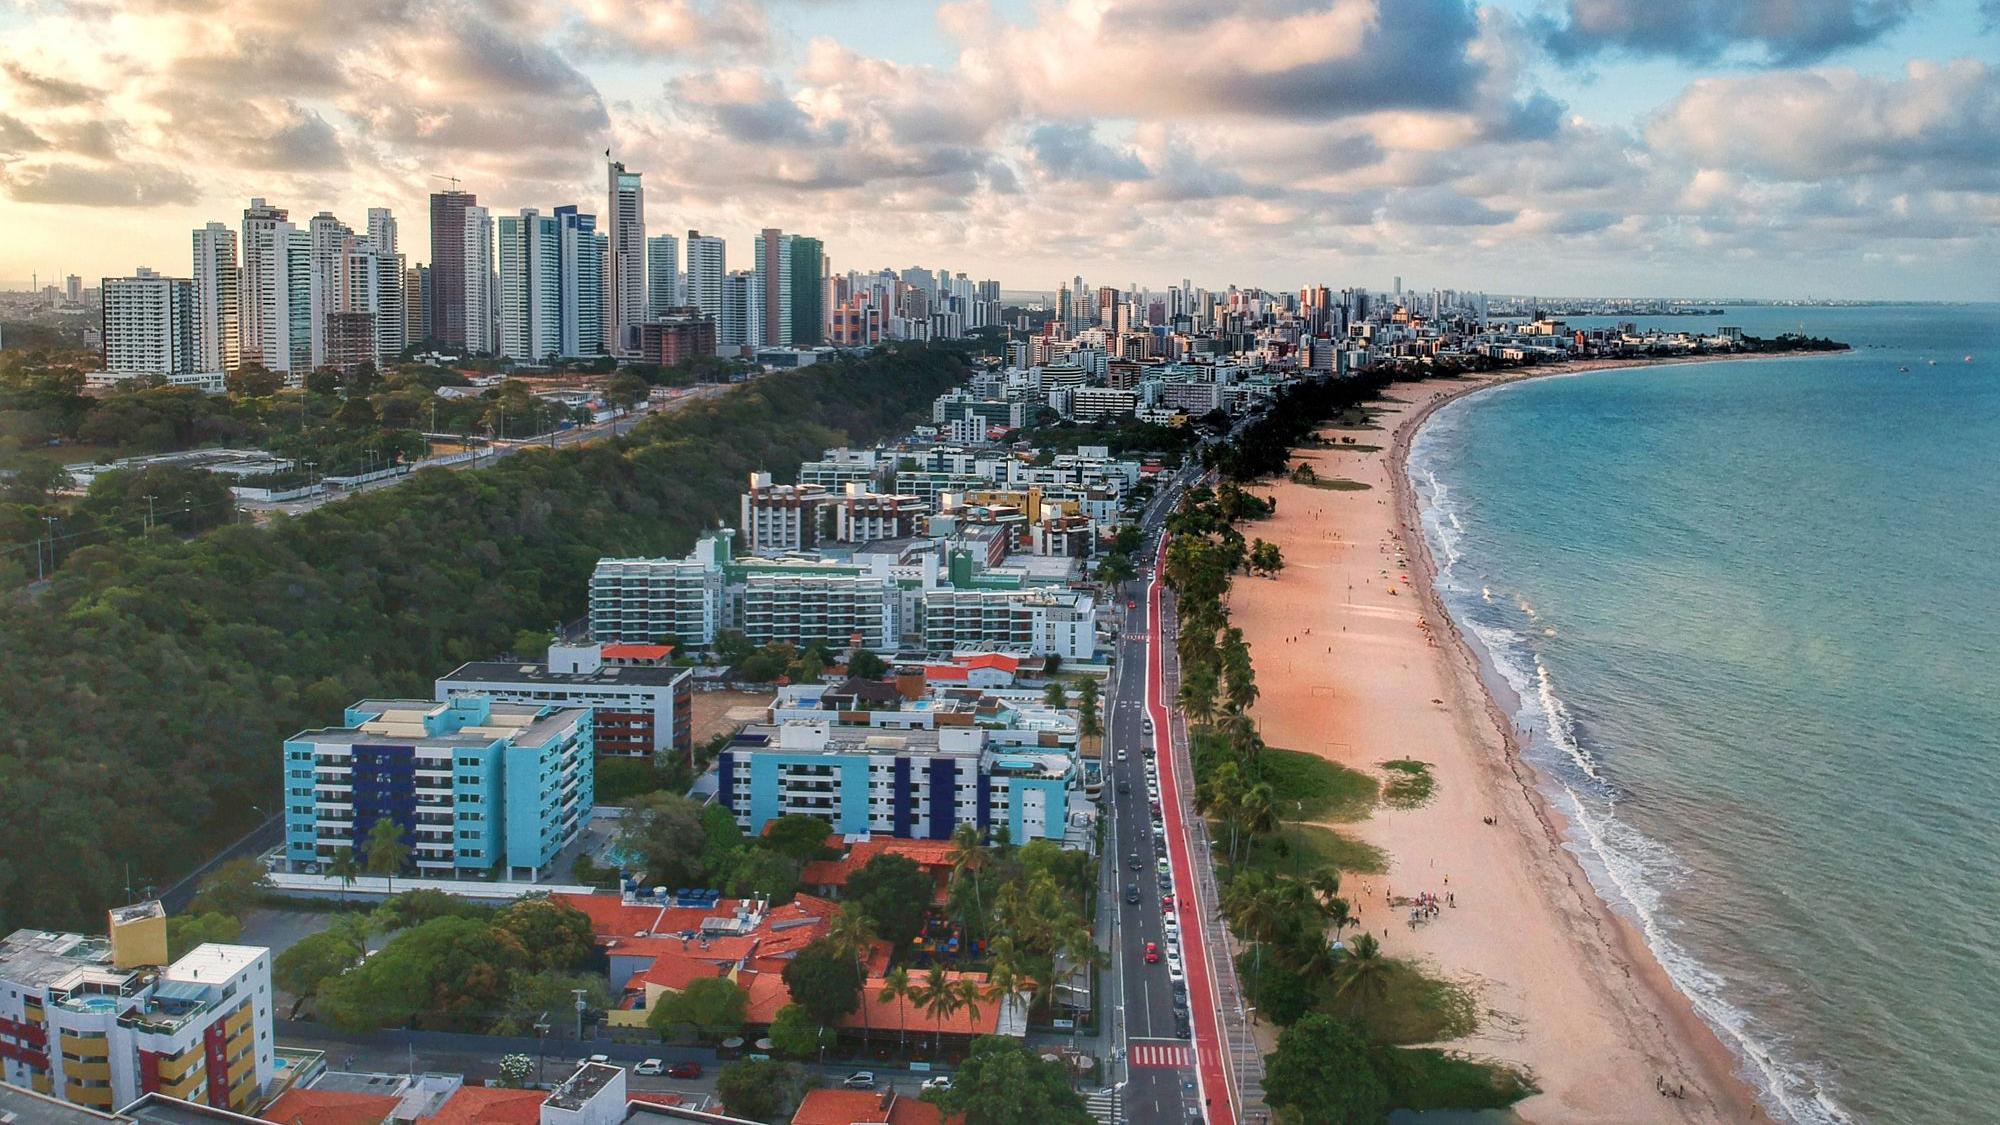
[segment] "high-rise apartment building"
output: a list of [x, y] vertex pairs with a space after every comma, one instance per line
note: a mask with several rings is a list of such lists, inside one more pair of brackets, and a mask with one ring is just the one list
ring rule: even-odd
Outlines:
[[227, 372], [236, 370], [242, 363], [240, 284], [236, 232], [225, 224], [213, 221], [193, 233], [193, 270], [196, 366], [203, 372]]
[[775, 228], [765, 228], [760, 233], [755, 245], [754, 267], [759, 293], [758, 301], [762, 316], [761, 327], [754, 340], [765, 346], [786, 346], [792, 343], [792, 305], [793, 285], [792, 262], [792, 237]]
[[717, 319], [717, 353], [728, 357], [740, 355], [745, 346], [754, 347], [763, 337], [761, 326], [763, 290], [755, 273], [747, 271], [736, 271], [723, 276], [721, 290], [721, 314]]
[[367, 238], [379, 253], [392, 257], [398, 253], [398, 234], [397, 223], [390, 208], [375, 207], [367, 210]]
[[539, 362], [561, 353], [561, 318], [560, 235], [556, 220], [528, 207], [517, 216], [503, 216], [497, 222], [499, 279], [498, 292], [499, 335], [497, 353], [508, 358]]
[[404, 279], [405, 319], [405, 345], [416, 344], [429, 338], [431, 294], [431, 269], [421, 264], [405, 270]]
[[102, 333], [106, 371], [116, 374], [180, 375], [196, 373], [195, 301], [192, 281], [164, 277], [142, 266], [130, 277], [102, 279]]
[[[496, 350], [494, 288], [493, 223], [485, 207], [466, 206], [460, 216], [461, 231], [463, 239], [459, 257], [461, 268], [458, 286], [463, 296], [461, 316], [462, 345], [470, 351], [477, 353], [492, 353]], [[439, 283], [434, 276], [434, 290]]]
[[429, 302], [430, 328], [426, 335], [439, 344], [447, 346], [465, 346], [467, 342], [465, 317], [467, 306], [465, 249], [468, 241], [465, 220], [465, 211], [478, 203], [475, 194], [454, 190], [431, 194], [430, 259], [432, 294]]
[[562, 356], [575, 358], [603, 355], [604, 271], [608, 239], [596, 229], [595, 215], [580, 214], [574, 205], [564, 205], [554, 210], [559, 242], [558, 263], [561, 290], [560, 331]]
[[270, 207], [263, 198], [253, 198], [243, 213], [240, 248], [241, 282], [239, 292], [241, 355], [243, 362], [261, 364], [271, 370], [289, 370], [288, 357], [275, 354], [288, 351], [277, 343], [285, 337], [284, 329], [271, 324], [268, 318], [277, 301], [269, 288], [272, 278], [282, 276], [282, 271], [274, 270], [272, 262], [278, 227], [289, 217], [286, 209]]
[[621, 356], [635, 353], [639, 344], [637, 327], [646, 317], [645, 234], [644, 200], [641, 173], [628, 171], [621, 162], [607, 161], [608, 200], [605, 221], [608, 240], [608, 260], [606, 272], [606, 351]]
[[685, 303], [715, 319], [719, 326], [723, 316], [723, 280], [727, 272], [725, 240], [719, 237], [703, 236], [696, 230], [689, 230], [686, 237], [687, 276]]
[[332, 313], [353, 311], [346, 306], [349, 258], [355, 241], [352, 230], [329, 212], [321, 212], [308, 221], [311, 251], [310, 282], [310, 364], [316, 368], [327, 363], [327, 321]]
[[795, 235], [791, 237], [791, 342], [800, 345], [817, 345], [824, 342], [827, 318], [827, 268], [823, 242], [817, 238]]
[[647, 319], [657, 319], [666, 315], [668, 310], [680, 306], [679, 279], [680, 263], [679, 240], [670, 234], [650, 237], [646, 240], [647, 284], [648, 299], [647, 308]]
[[347, 290], [342, 308], [344, 315], [368, 317], [368, 359], [378, 366], [398, 361], [407, 341], [407, 293], [402, 256], [380, 252], [371, 239], [353, 239], [346, 271]]

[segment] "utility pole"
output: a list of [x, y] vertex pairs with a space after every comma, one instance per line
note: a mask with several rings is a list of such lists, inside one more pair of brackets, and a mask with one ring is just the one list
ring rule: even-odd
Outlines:
[[587, 1007], [585, 996], [587, 990], [579, 988], [572, 990], [576, 998], [575, 1003], [576, 1016], [577, 1038], [580, 1044], [582, 1041], [583, 1017]]
[[49, 571], [52, 572], [56, 568], [58, 559], [57, 550], [57, 541], [55, 527], [61, 517], [45, 515], [41, 517], [45, 523], [49, 525]]
[[145, 536], [149, 539], [154, 521], [154, 503], [157, 498], [156, 494], [148, 493], [144, 497], [148, 504], [148, 510], [145, 525]]

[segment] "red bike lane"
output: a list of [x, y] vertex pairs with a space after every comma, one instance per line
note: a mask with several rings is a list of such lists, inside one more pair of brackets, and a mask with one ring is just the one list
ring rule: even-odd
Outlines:
[[1220, 1003], [1209, 968], [1205, 933], [1208, 926], [1221, 924], [1203, 915], [1203, 906], [1196, 894], [1192, 863], [1211, 863], [1210, 855], [1195, 856], [1189, 845], [1170, 730], [1168, 703], [1163, 697], [1163, 647], [1165, 642], [1160, 587], [1166, 542], [1163, 534], [1155, 558], [1153, 579], [1148, 585], [1148, 618], [1151, 635], [1148, 645], [1147, 708], [1154, 725], [1154, 738], [1162, 796], [1162, 813], [1181, 930], [1182, 945], [1196, 1058], [1196, 1076], [1206, 1121], [1214, 1125], [1236, 1125], [1233, 1080], [1219, 1017]]

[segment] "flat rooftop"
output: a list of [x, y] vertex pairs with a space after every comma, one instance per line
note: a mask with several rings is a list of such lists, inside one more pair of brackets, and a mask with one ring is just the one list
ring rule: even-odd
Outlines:
[[552, 672], [543, 664], [504, 662], [469, 662], [440, 678], [438, 683], [509, 684], [611, 688], [622, 687], [668, 687], [692, 674], [692, 669], [669, 666], [604, 666], [592, 673]]
[[13, 1125], [97, 1125], [129, 1119], [76, 1105], [17, 1086], [0, 1082], [0, 1120]]
[[80, 970], [92, 970], [121, 977], [130, 975], [112, 968], [109, 939], [71, 933], [22, 929], [0, 940], [0, 979], [38, 990], [56, 984]]
[[220, 983], [239, 973], [268, 952], [265, 947], [216, 943], [204, 943], [184, 955], [165, 970], [162, 976], [164, 980], [207, 984]]
[[546, 1103], [561, 1109], [575, 1111], [579, 1110], [609, 1084], [621, 1076], [622, 1070], [618, 1067], [593, 1063], [587, 1063], [579, 1068], [572, 1076], [561, 1083], [546, 1099]]

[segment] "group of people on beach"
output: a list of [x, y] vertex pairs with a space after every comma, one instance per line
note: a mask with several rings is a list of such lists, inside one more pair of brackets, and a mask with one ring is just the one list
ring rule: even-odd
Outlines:
[[1685, 1097], [1685, 1085], [1678, 1083], [1669, 1086], [1664, 1076], [1656, 1076], [1656, 1090], [1663, 1096], [1680, 1099]]
[[1455, 898], [1452, 892], [1447, 891], [1442, 895], [1426, 891], [1418, 894], [1414, 900], [1415, 906], [1408, 912], [1408, 927], [1414, 929], [1422, 923], [1436, 918], [1444, 907], [1455, 907]]

